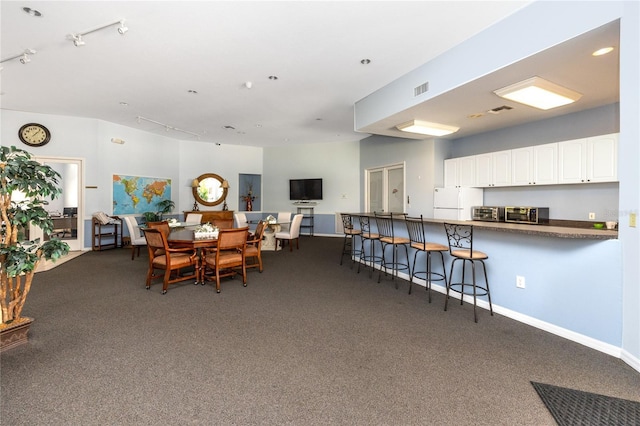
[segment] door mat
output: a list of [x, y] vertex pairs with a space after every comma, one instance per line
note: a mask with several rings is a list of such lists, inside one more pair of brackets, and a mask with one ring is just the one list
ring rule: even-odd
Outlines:
[[583, 425], [587, 426], [606, 425], [622, 425], [627, 426], [640, 425], [640, 402], [622, 399], [540, 383], [530, 382], [556, 421], [560, 426], [571, 425]]

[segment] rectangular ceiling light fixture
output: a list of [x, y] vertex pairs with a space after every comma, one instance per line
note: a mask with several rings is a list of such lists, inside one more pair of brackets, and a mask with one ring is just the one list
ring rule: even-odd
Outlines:
[[458, 127], [418, 120], [411, 120], [411, 121], [397, 125], [396, 128], [401, 131], [420, 134], [432, 136], [443, 136], [457, 132], [460, 128]]
[[528, 79], [494, 91], [495, 94], [501, 97], [540, 109], [545, 110], [569, 104], [574, 102], [581, 98], [582, 94], [535, 76]]

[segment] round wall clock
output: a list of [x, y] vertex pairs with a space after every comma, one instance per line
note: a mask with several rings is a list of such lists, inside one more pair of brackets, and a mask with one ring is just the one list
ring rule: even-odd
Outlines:
[[51, 134], [49, 130], [44, 126], [40, 124], [34, 123], [28, 123], [21, 127], [18, 133], [19, 139], [24, 143], [30, 146], [37, 147], [42, 146], [48, 143], [51, 138]]

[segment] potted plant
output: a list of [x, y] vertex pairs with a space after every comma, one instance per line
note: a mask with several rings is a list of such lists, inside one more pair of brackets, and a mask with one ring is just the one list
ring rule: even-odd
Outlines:
[[[0, 306], [1, 310], [0, 341], [8, 348], [26, 342], [28, 327], [33, 320], [22, 316], [22, 311], [33, 280], [36, 269], [42, 258], [56, 260], [69, 252], [69, 245], [55, 238], [42, 242], [38, 239], [30, 240], [27, 236], [30, 225], [40, 227], [46, 235], [53, 231], [53, 222], [44, 207], [48, 204], [47, 198], [56, 199], [62, 192], [58, 184], [60, 176], [55, 170], [32, 159], [29, 153], [14, 146], [10, 147], [2, 146], [0, 150], [0, 213], [1, 217], [0, 240]], [[18, 336], [7, 337], [5, 333], [14, 333]]]
[[161, 220], [156, 212], [149, 212], [151, 211], [142, 213], [143, 218], [145, 223], [154, 222]]
[[172, 211], [175, 206], [175, 203], [170, 199], [165, 199], [161, 201], [159, 201], [156, 205], [159, 210], [157, 214], [161, 221], [162, 219], [163, 221], [163, 215]]

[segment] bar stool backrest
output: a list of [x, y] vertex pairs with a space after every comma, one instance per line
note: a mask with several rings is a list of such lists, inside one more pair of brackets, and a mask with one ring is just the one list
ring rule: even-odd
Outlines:
[[353, 220], [351, 215], [346, 213], [341, 213], [341, 217], [344, 231], [349, 231], [354, 229]]
[[427, 242], [426, 241], [424, 226], [423, 217], [421, 214], [420, 217], [406, 217], [405, 222], [407, 228], [408, 234], [412, 244], [423, 245]]
[[468, 252], [469, 257], [473, 252], [473, 225], [467, 225], [444, 223], [445, 230], [447, 235], [450, 255], [454, 251], [463, 251]]
[[394, 218], [399, 219], [406, 219], [407, 214], [403, 213], [379, 212], [374, 212], [378, 233], [381, 238], [394, 238], [394, 231], [393, 222]]
[[362, 236], [365, 238], [370, 238], [372, 234], [371, 232], [370, 225], [370, 217], [368, 216], [359, 216], [359, 218], [360, 228], [362, 232]]

